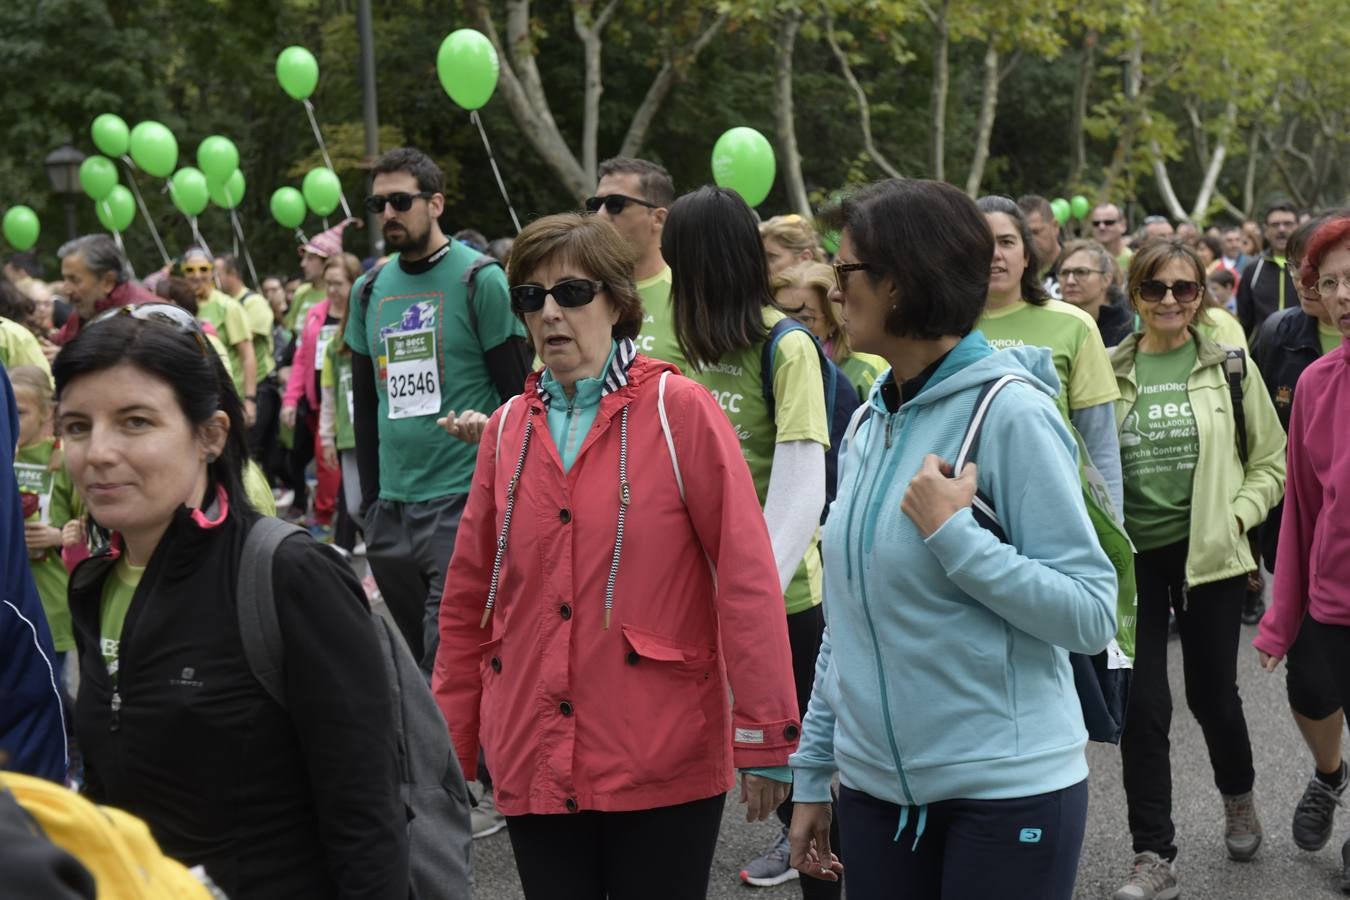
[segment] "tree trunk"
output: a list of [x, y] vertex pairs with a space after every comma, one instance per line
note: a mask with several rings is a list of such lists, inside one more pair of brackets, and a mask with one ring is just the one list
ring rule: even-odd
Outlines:
[[793, 58], [795, 39], [801, 20], [800, 9], [791, 9], [780, 14], [775, 45], [774, 94], [774, 112], [776, 135], [780, 153], [779, 169], [784, 179], [789, 197], [789, 203], [793, 210], [805, 218], [811, 219], [812, 213], [801, 170], [801, 159], [796, 139], [793, 100]]
[[999, 53], [992, 39], [987, 45], [984, 57], [981, 101], [973, 161], [966, 182], [966, 192], [972, 199], [977, 197], [989, 154], [989, 146], [996, 114], [1000, 86]]
[[1192, 209], [1190, 220], [1198, 223], [1206, 214], [1217, 185], [1218, 179], [1226, 159], [1227, 144], [1236, 125], [1237, 109], [1236, 102], [1230, 99], [1226, 107], [1223, 127], [1215, 142], [1209, 164]]
[[1251, 216], [1254, 206], [1254, 195], [1257, 164], [1259, 151], [1260, 129], [1254, 125], [1249, 136], [1247, 165], [1243, 187], [1243, 212], [1240, 218], [1245, 218]]
[[663, 102], [676, 82], [690, 66], [694, 64], [698, 56], [720, 31], [728, 19], [728, 14], [723, 13], [714, 17], [689, 45], [676, 52], [668, 53], [647, 91], [627, 130], [620, 152], [621, 156], [636, 157], [640, 152], [652, 123]]
[[949, 45], [950, 41], [948, 17], [951, 0], [943, 0], [933, 19], [937, 34], [937, 40], [934, 48], [933, 67], [930, 101], [930, 175], [934, 180], [945, 181], [945, 118], [949, 84]]
[[1144, 102], [1142, 87], [1143, 71], [1143, 49], [1141, 36], [1136, 32], [1133, 38], [1126, 63], [1125, 86], [1126, 113], [1111, 161], [1104, 175], [1098, 195], [1098, 202], [1113, 202], [1112, 191], [1125, 168], [1134, 148], [1134, 143], [1142, 113]]
[[855, 94], [859, 109], [860, 126], [863, 138], [864, 149], [872, 159], [889, 177], [898, 179], [903, 177], [900, 173], [880, 152], [875, 145], [871, 127], [870, 114], [870, 106], [866, 93], [852, 71], [846, 54], [839, 45], [835, 36], [832, 16], [827, 16], [826, 21], [826, 40], [841, 67], [845, 79]]
[[1070, 133], [1070, 145], [1072, 149], [1071, 161], [1067, 184], [1071, 186], [1079, 185], [1086, 164], [1086, 138], [1085, 123], [1087, 112], [1090, 88], [1095, 62], [1095, 51], [1098, 40], [1098, 31], [1091, 29], [1085, 34], [1077, 79], [1075, 85]]
[[583, 45], [584, 69], [582, 146], [581, 168], [588, 173], [594, 173], [597, 168], [597, 139], [600, 114], [600, 101], [603, 90], [601, 62], [603, 43], [602, 33], [616, 9], [618, 0], [609, 0], [599, 17], [592, 18], [592, 0], [581, 0], [573, 6], [573, 26]]

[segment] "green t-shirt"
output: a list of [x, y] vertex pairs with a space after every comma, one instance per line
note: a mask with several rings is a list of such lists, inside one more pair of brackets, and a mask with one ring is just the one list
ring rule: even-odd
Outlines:
[[1027, 345], [1049, 348], [1062, 386], [1055, 400], [1067, 423], [1071, 412], [1114, 401], [1120, 397], [1113, 369], [1095, 321], [1091, 316], [1070, 304], [1052, 299], [1038, 306], [1020, 300], [1001, 309], [984, 311], [976, 326], [995, 349]]
[[33, 333], [19, 323], [0, 316], [0, 361], [8, 370], [23, 365], [36, 366], [50, 375], [50, 366], [42, 351], [40, 343]]
[[671, 297], [672, 274], [670, 268], [666, 267], [659, 274], [635, 284], [642, 303], [644, 316], [641, 331], [635, 341], [636, 349], [643, 355], [671, 363], [687, 375], [690, 367], [681, 350], [675, 335]]
[[305, 314], [310, 307], [324, 299], [326, 292], [323, 287], [317, 287], [308, 282], [304, 282], [297, 288], [289, 307], [283, 318], [285, 328], [293, 334], [298, 334], [299, 327], [303, 325]]
[[227, 346], [234, 385], [241, 398], [244, 396], [244, 366], [237, 345], [251, 340], [252, 336], [242, 306], [223, 292], [213, 289], [209, 299], [198, 306], [198, 318], [211, 323], [221, 339]]
[[326, 347], [325, 364], [320, 374], [320, 387], [334, 389], [336, 403], [334, 413], [335, 446], [339, 451], [353, 449], [355, 445], [353, 426], [353, 410], [352, 363], [350, 353], [340, 353], [343, 345], [338, 341], [330, 341]]
[[[778, 442], [809, 440], [829, 447], [829, 430], [816, 345], [804, 334], [793, 330], [780, 339], [775, 353], [773, 392], [777, 409], [772, 418], [764, 399], [761, 381], [762, 342], [727, 356], [707, 369], [690, 369], [688, 376], [708, 388], [728, 417], [740, 441], [761, 505], [766, 501], [775, 447]], [[821, 576], [817, 537], [812, 541], [785, 594], [787, 613], [791, 615], [821, 603]], [[767, 330], [786, 316], [783, 312], [766, 306], [762, 316]]]
[[838, 365], [841, 371], [854, 387], [857, 392], [860, 402], [865, 402], [876, 379], [888, 366], [884, 359], [870, 354], [853, 353]]
[[1342, 340], [1342, 336], [1338, 329], [1323, 324], [1319, 321], [1318, 326], [1318, 333], [1323, 355], [1330, 352], [1340, 345]]
[[205, 334], [208, 343], [217, 354], [226, 372], [233, 382], [234, 376], [233, 365], [230, 358], [230, 351], [217, 335], [209, 333]]
[[269, 302], [261, 295], [245, 288], [235, 300], [240, 303], [249, 330], [252, 334], [257, 369], [256, 378], [259, 383], [275, 368], [273, 337], [274, 316]]
[[346, 343], [356, 352], [371, 357], [377, 374], [380, 498], [405, 502], [420, 502], [469, 491], [478, 447], [448, 437], [435, 421], [450, 410], [492, 412], [502, 403], [484, 360], [484, 352], [525, 334], [525, 329], [511, 310], [505, 276], [499, 266], [488, 266], [477, 272], [474, 302], [478, 334], [470, 332], [463, 272], [478, 256], [475, 250], [452, 240], [450, 247], [429, 270], [412, 275], [404, 271], [396, 257], [381, 269], [368, 307], [359, 301], [366, 275], [353, 287]]
[[100, 642], [102, 655], [114, 687], [117, 683], [120, 639], [128, 611], [146, 567], [132, 566], [123, 556], [115, 565], [103, 584], [100, 613]]
[[1139, 552], [1180, 542], [1189, 536], [1193, 477], [1199, 450], [1198, 433], [1186, 385], [1197, 360], [1196, 342], [1187, 340], [1179, 349], [1155, 354], [1138, 351], [1135, 358], [1138, 397], [1121, 426], [1120, 441], [1124, 487], [1125, 525]]
[[[20, 492], [38, 496], [38, 509], [25, 521], [37, 521], [59, 529], [78, 514], [79, 502], [71, 482], [63, 466], [50, 468], [56, 442], [49, 438], [18, 450], [15, 457], [14, 471]], [[60, 547], [46, 549], [40, 559], [29, 556], [29, 564], [52, 636], [55, 649], [60, 653], [74, 647], [72, 626], [67, 594], [68, 574], [61, 556]]]

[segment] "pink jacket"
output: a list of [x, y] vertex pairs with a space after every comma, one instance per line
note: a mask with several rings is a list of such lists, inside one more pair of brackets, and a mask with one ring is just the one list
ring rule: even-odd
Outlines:
[[307, 310], [299, 342], [294, 356], [290, 376], [287, 383], [282, 407], [297, 406], [302, 394], [306, 397], [312, 410], [317, 413], [320, 407], [320, 399], [315, 390], [314, 380], [315, 368], [315, 350], [321, 328], [328, 314], [330, 301], [326, 298]]
[[[493, 775], [496, 804], [507, 815], [650, 809], [705, 798], [730, 790], [734, 768], [784, 766], [800, 733], [782, 597], [767, 528], [736, 435], [709, 392], [667, 364], [638, 355], [627, 372], [627, 383], [606, 395], [570, 472], [564, 475], [537, 389], [539, 372], [528, 376], [524, 393], [493, 414], [485, 429], [443, 596], [433, 688], [465, 772], [475, 771], [480, 740]], [[619, 479], [622, 410], [628, 407], [627, 504], [610, 624], [605, 627], [605, 602], [623, 493]], [[499, 536], [514, 472], [523, 457], [498, 592], [483, 627]], [[665, 404], [687, 495], [682, 501], [658, 413], [658, 379], [668, 371]], [[521, 455], [527, 420], [530, 424], [529, 451]]]
[[1263, 617], [1253, 645], [1274, 657], [1283, 657], [1296, 637], [1306, 613], [1322, 624], [1350, 627], [1350, 425], [1345, 412], [1350, 409], [1350, 340], [1343, 343], [1307, 368], [1300, 377], [1289, 427], [1286, 489], [1273, 588], [1274, 601]]

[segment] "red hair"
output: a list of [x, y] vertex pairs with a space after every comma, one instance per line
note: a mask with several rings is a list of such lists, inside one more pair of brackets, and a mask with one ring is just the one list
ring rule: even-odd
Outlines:
[[1316, 283], [1321, 263], [1328, 253], [1342, 246], [1350, 246], [1350, 217], [1341, 216], [1329, 219], [1318, 228], [1309, 240], [1300, 274], [1300, 279], [1305, 287], [1311, 287]]

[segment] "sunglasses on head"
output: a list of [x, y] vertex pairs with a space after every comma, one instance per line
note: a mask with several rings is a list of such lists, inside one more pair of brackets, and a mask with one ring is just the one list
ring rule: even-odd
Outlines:
[[547, 297], [551, 294], [559, 306], [566, 308], [577, 308], [589, 304], [604, 286], [602, 282], [582, 279], [568, 279], [557, 283], [550, 288], [535, 284], [522, 284], [511, 287], [509, 292], [514, 310], [520, 314], [536, 313], [543, 309]]
[[126, 316], [143, 321], [157, 323], [174, 329], [178, 333], [190, 336], [194, 339], [203, 356], [207, 356], [208, 348], [204, 333], [199, 323], [187, 310], [173, 304], [165, 303], [148, 303], [136, 305], [126, 305], [110, 309], [95, 317], [90, 323], [90, 327], [117, 317]]
[[429, 199], [434, 196], [434, 192], [420, 191], [415, 193], [397, 192], [386, 195], [372, 195], [367, 197], [365, 201], [365, 207], [371, 214], [381, 214], [387, 202], [396, 212], [407, 212], [411, 207], [414, 199]]
[[604, 196], [592, 196], [585, 201], [585, 208], [592, 213], [596, 213], [603, 206], [610, 215], [615, 216], [620, 215], [630, 202], [648, 208], [657, 208], [656, 204], [651, 203], [644, 200], [620, 194], [611, 194]]
[[1141, 282], [1138, 288], [1138, 294], [1141, 299], [1147, 302], [1156, 303], [1162, 302], [1169, 290], [1177, 303], [1184, 304], [1194, 301], [1200, 293], [1201, 285], [1197, 282], [1189, 280], [1178, 280], [1169, 285], [1161, 281], [1152, 279]]

